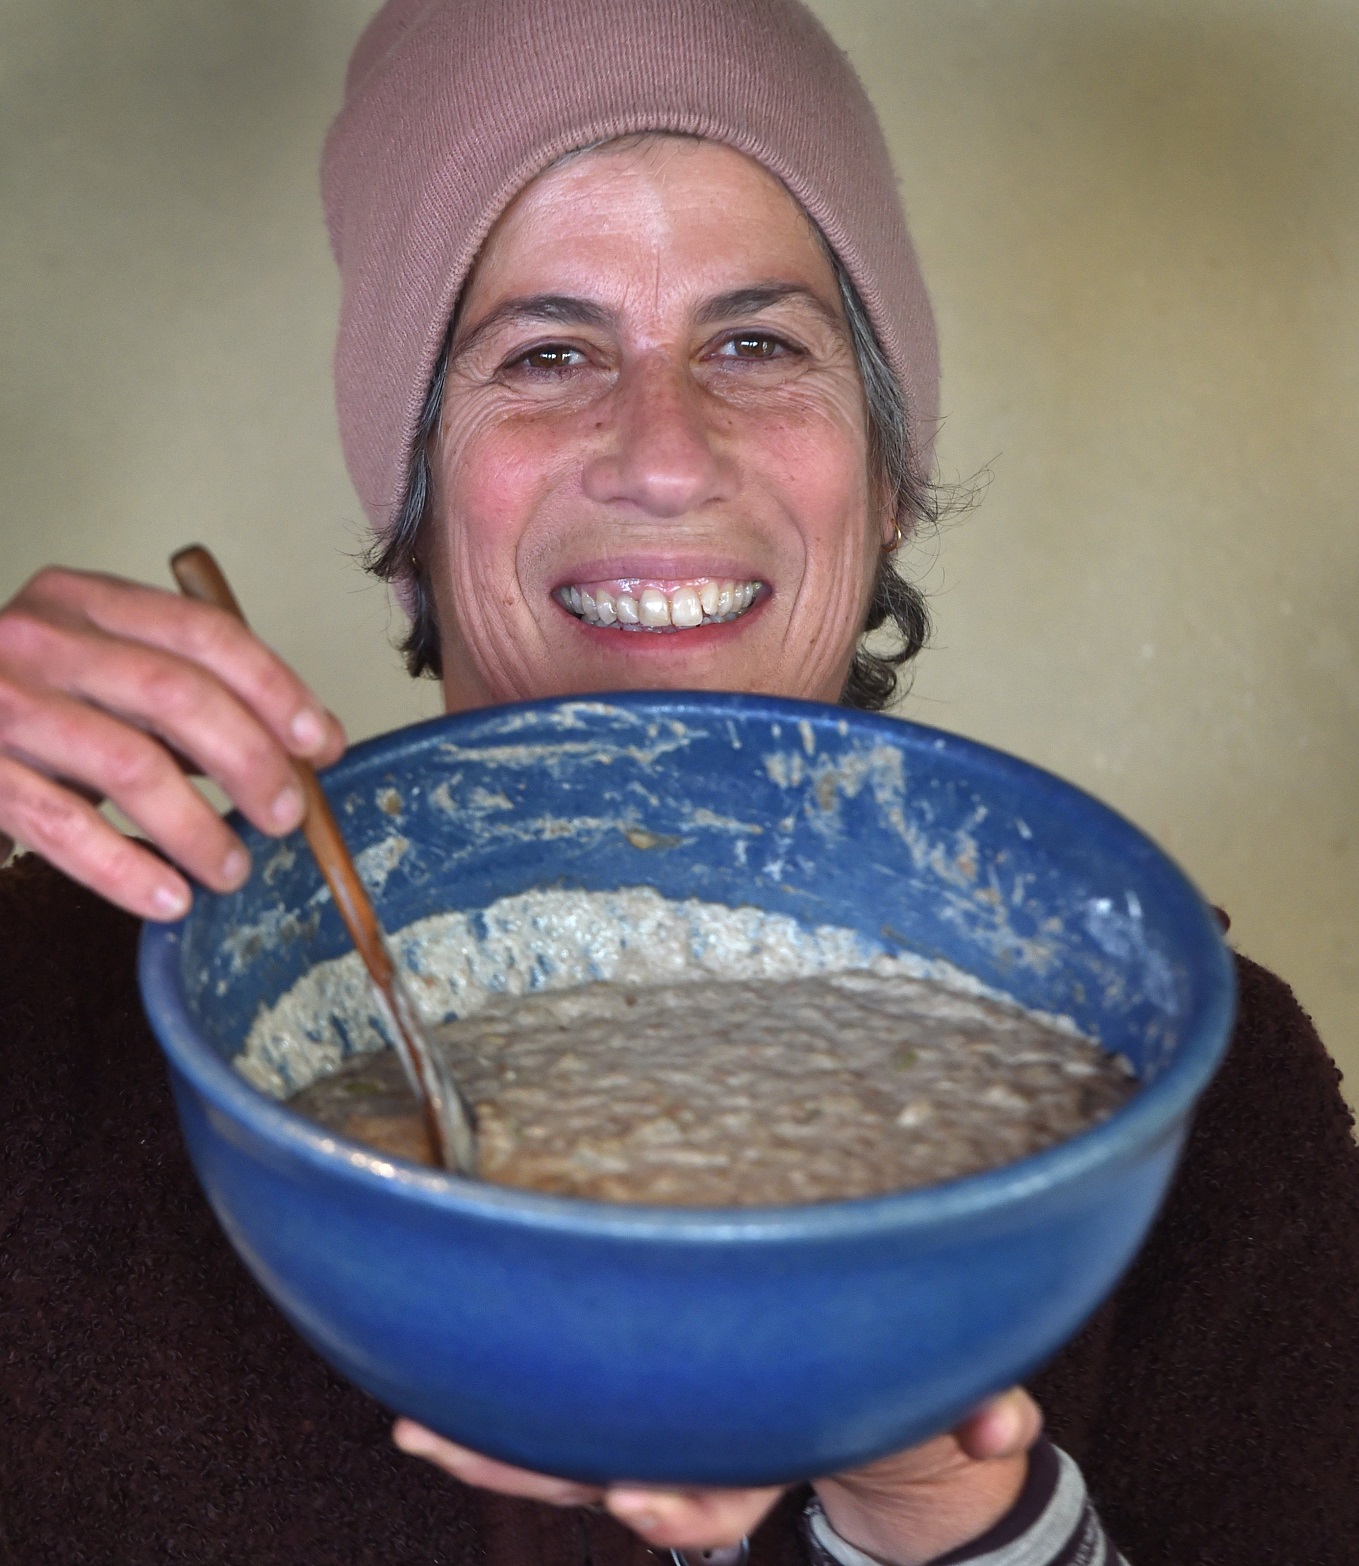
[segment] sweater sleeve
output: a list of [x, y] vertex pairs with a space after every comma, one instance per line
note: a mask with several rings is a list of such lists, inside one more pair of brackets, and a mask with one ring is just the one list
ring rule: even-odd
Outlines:
[[[1043, 1437], [1032, 1450], [1025, 1485], [1007, 1515], [973, 1542], [933, 1560], [929, 1566], [1127, 1566], [1109, 1539], [1091, 1503], [1079, 1468], [1067, 1454]], [[815, 1497], [806, 1505], [804, 1524], [812, 1566], [882, 1566], [879, 1561], [838, 1536]]]

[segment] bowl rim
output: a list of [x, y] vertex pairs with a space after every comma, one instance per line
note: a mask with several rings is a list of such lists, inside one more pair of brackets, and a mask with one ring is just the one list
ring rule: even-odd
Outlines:
[[305, 1167], [368, 1191], [469, 1220], [516, 1223], [526, 1229], [584, 1236], [694, 1242], [837, 1240], [987, 1218], [1130, 1160], [1171, 1134], [1211, 1078], [1228, 1046], [1236, 1007], [1235, 969], [1215, 915], [1180, 866], [1126, 817], [1057, 774], [977, 741], [904, 718], [782, 698], [731, 692], [632, 692], [563, 697], [443, 715], [358, 742], [322, 777], [338, 786], [378, 755], [388, 762], [454, 730], [500, 723], [518, 727], [549, 711], [636, 708], [664, 720], [702, 709], [721, 715], [851, 724], [891, 735], [899, 745], [956, 754], [976, 773], [1057, 785], [1077, 813], [1096, 819], [1157, 861], [1192, 919], [1189, 956], [1202, 975], [1202, 996], [1188, 1036], [1164, 1071], [1103, 1122], [1055, 1146], [989, 1170], [933, 1185], [871, 1196], [786, 1206], [672, 1207], [587, 1200], [492, 1184], [390, 1158], [305, 1120], [247, 1082], [203, 1037], [189, 1011], [180, 982], [179, 954], [184, 929], [194, 912], [171, 924], [142, 924], [137, 973], [146, 1015], [169, 1063], [210, 1105]]

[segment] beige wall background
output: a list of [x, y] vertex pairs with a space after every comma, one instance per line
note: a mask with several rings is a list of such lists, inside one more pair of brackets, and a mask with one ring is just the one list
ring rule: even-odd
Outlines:
[[[981, 504], [915, 547], [912, 564], [931, 590], [939, 630], [903, 712], [1014, 750], [1089, 787], [1160, 838], [1234, 920], [1233, 939], [1292, 981], [1359, 1093], [1359, 526], [1359, 10], [1348, 0], [817, 0], [816, 8], [854, 59], [883, 117], [940, 315], [946, 368], [942, 476], [987, 479]], [[368, 0], [0, 0], [0, 599], [50, 559], [164, 581], [167, 553], [194, 537], [217, 548], [259, 627], [361, 736], [435, 711], [435, 690], [407, 681], [388, 642], [397, 620], [353, 562], [364, 532], [335, 437], [327, 371], [336, 294], [316, 197], [315, 161]]]

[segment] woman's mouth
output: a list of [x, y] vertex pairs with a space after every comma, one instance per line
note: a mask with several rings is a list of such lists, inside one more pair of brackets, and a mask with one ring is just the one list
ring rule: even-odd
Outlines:
[[555, 590], [553, 596], [570, 614], [592, 626], [628, 631], [674, 632], [733, 621], [746, 613], [758, 599], [765, 584], [757, 580], [694, 578], [679, 582], [645, 579], [616, 579], [611, 581], [567, 584]]

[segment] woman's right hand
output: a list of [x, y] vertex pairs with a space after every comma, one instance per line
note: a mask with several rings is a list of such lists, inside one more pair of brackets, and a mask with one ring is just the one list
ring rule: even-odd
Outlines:
[[244, 846], [188, 780], [185, 769], [212, 777], [251, 822], [267, 835], [280, 836], [299, 825], [305, 807], [290, 758], [326, 765], [344, 752], [345, 736], [339, 723], [288, 667], [241, 623], [221, 610], [119, 578], [52, 567], [39, 572], [0, 612], [0, 839], [12, 837], [116, 904], [145, 919], [178, 919], [189, 907], [191, 888], [173, 866], [115, 829], [95, 808], [101, 799], [111, 800], [168, 859], [213, 891], [230, 891], [244, 882], [251, 866]]

